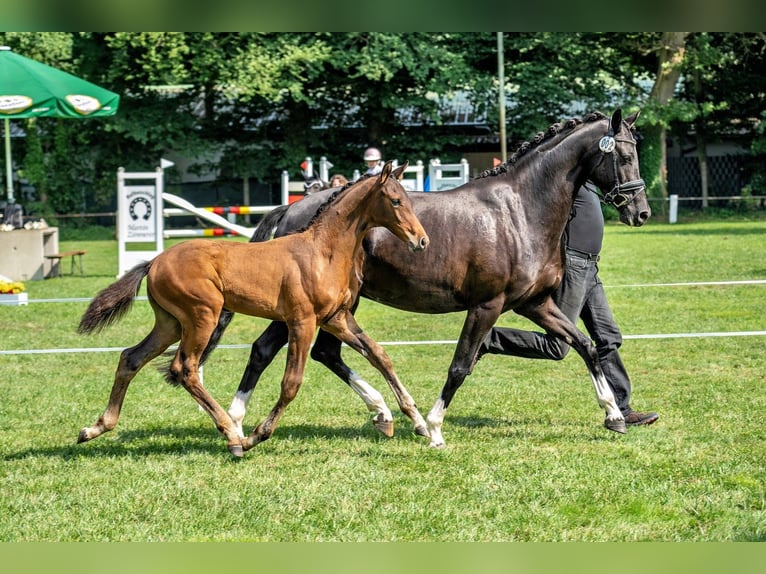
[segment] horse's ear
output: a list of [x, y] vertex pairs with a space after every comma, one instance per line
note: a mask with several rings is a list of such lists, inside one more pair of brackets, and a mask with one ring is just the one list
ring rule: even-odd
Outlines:
[[622, 109], [618, 109], [613, 112], [610, 124], [610, 135], [615, 135], [621, 131], [622, 125]]
[[385, 184], [392, 171], [392, 161], [390, 160], [385, 163], [383, 168], [379, 177], [380, 185]]
[[408, 166], [410, 162], [406, 161], [403, 165], [398, 167], [393, 171], [393, 175], [400, 181], [403, 177], [404, 172]]
[[629, 116], [624, 120], [628, 127], [632, 129], [634, 126], [640, 114], [640, 110], [638, 111], [637, 111], [633, 114]]

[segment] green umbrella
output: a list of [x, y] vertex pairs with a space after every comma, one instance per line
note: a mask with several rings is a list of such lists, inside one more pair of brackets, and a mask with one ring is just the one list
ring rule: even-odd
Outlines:
[[111, 116], [117, 112], [120, 96], [96, 85], [68, 73], [15, 53], [8, 47], [0, 45], [0, 117], [4, 117], [5, 127], [5, 145], [8, 203], [14, 203], [12, 176], [10, 136], [10, 119], [40, 117], [52, 117], [75, 118]]

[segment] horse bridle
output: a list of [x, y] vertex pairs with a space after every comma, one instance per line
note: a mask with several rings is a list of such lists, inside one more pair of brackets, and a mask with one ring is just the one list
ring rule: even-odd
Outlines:
[[621, 184], [617, 165], [616, 142], [628, 143], [635, 146], [636, 142], [629, 139], [618, 139], [614, 137], [614, 132], [610, 126], [608, 133], [599, 140], [599, 149], [601, 152], [601, 156], [598, 162], [594, 166], [591, 171], [595, 170], [602, 162], [607, 155], [611, 155], [616, 185], [608, 192], [604, 193], [602, 199], [604, 203], [612, 205], [616, 208], [620, 209], [632, 201], [640, 192], [645, 192], [646, 188], [645, 181], [642, 179], [632, 180]]

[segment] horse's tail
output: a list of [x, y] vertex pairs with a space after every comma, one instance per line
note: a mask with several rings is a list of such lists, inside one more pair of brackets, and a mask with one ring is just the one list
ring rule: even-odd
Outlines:
[[91, 302], [81, 319], [78, 328], [78, 333], [85, 334], [97, 332], [121, 319], [131, 308], [143, 278], [148, 274], [152, 261], [139, 264], [124, 275], [120, 279], [101, 291]]
[[252, 235], [250, 242], [263, 242], [272, 238], [275, 229], [285, 215], [289, 205], [284, 205], [275, 208], [261, 218]]
[[217, 346], [224, 332], [234, 315], [234, 313], [224, 308], [219, 317], [217, 325], [211, 334], [210, 338], [202, 354], [201, 354], [199, 362], [200, 366], [204, 365], [208, 357]]

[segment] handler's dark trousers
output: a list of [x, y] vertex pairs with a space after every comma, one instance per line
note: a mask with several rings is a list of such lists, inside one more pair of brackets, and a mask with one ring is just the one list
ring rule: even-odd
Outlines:
[[[552, 298], [567, 317], [576, 324], [579, 316], [596, 346], [601, 367], [619, 408], [626, 415], [631, 412], [630, 403], [631, 383], [618, 351], [622, 343], [622, 335], [614, 319], [598, 274], [597, 257], [584, 255], [567, 249], [565, 273], [561, 284]], [[480, 346], [479, 357], [486, 353], [516, 356], [526, 358], [560, 360], [566, 356], [570, 348], [567, 344], [547, 334], [510, 328], [493, 327]]]

